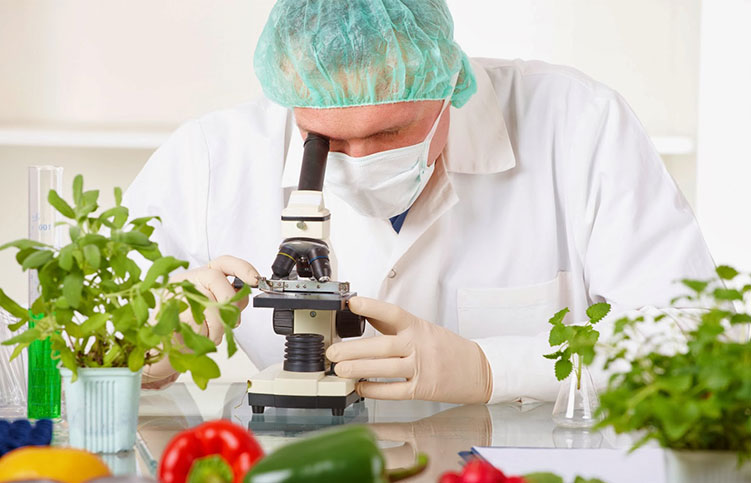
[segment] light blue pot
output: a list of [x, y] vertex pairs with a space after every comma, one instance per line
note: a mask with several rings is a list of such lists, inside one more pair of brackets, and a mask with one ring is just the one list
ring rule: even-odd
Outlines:
[[141, 371], [134, 373], [127, 368], [78, 368], [78, 380], [71, 382], [72, 372], [62, 367], [61, 372], [64, 384], [66, 413], [69, 429], [69, 445], [98, 453], [113, 453], [133, 449], [136, 437], [141, 380]]

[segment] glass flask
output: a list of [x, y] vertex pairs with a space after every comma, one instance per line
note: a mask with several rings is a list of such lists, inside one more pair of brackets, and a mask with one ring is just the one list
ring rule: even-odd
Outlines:
[[599, 406], [599, 399], [591, 375], [586, 366], [579, 367], [578, 355], [573, 355], [574, 369], [567, 379], [562, 382], [559, 391], [553, 410], [552, 419], [557, 426], [568, 428], [591, 428], [597, 421], [594, 412]]

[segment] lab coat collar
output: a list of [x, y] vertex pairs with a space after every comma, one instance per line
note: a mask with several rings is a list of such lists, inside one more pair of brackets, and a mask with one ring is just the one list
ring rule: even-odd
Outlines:
[[[507, 128], [500, 108], [498, 99], [490, 79], [483, 66], [472, 60], [471, 62], [477, 83], [477, 91], [464, 106], [459, 109], [452, 107], [448, 139], [443, 158], [446, 171], [450, 173], [483, 174], [499, 173], [513, 168], [516, 163]], [[286, 152], [285, 165], [282, 177], [282, 187], [293, 187], [297, 185], [302, 162], [303, 144], [291, 110], [287, 119], [287, 134], [286, 141], [288, 145]]]

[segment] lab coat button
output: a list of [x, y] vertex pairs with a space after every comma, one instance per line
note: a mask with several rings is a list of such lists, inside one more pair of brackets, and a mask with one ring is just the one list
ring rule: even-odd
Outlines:
[[395, 270], [393, 269], [391, 269], [388, 275], [388, 278], [392, 278], [391, 279], [395, 278], [396, 274]]

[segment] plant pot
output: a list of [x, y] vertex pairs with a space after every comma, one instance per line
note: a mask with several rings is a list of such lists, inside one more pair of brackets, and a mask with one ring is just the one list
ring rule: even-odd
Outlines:
[[61, 372], [64, 383], [66, 409], [69, 428], [69, 444], [74, 447], [82, 448], [92, 452], [103, 453], [112, 453], [132, 449], [135, 443], [141, 382], [141, 370], [135, 373], [126, 368], [78, 368], [78, 380], [71, 382], [72, 372], [62, 367]]
[[666, 465], [666, 483], [695, 483], [702, 482], [725, 483], [739, 483], [751, 481], [751, 463], [747, 463], [741, 467], [737, 467], [738, 457], [737, 452], [727, 451], [711, 451], [673, 450], [667, 449], [665, 453]]

